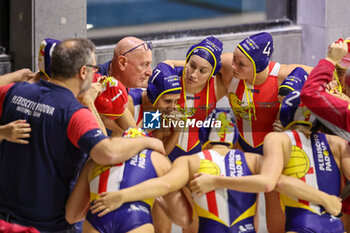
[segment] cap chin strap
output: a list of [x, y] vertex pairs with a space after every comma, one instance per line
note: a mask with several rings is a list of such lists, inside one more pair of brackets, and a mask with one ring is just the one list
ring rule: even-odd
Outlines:
[[[246, 80], [243, 80], [246, 94], [247, 96], [247, 101], [249, 109], [248, 110], [248, 115], [250, 125], [252, 121], [252, 116], [251, 109], [253, 110], [254, 120], [257, 120], [256, 115], [255, 103], [254, 103], [252, 90], [251, 88], [249, 89], [246, 84]], [[256, 78], [256, 66], [255, 62], [248, 53], [244, 50], [242, 46], [238, 44], [237, 46], [246, 56], [252, 63], [253, 65], [253, 72], [254, 76], [253, 81], [251, 85], [254, 86]], [[251, 102], [250, 100], [251, 98]]]
[[[337, 88], [340, 94], [341, 93], [342, 93], [343, 88], [339, 79], [336, 69], [334, 71], [334, 76], [337, 82], [338, 86], [331, 89], [330, 92], [333, 93], [334, 93]], [[345, 68], [342, 67], [338, 64], [335, 65], [338, 66], [343, 69]]]
[[50, 77], [44, 70], [40, 69], [39, 68], [40, 72], [41, 72], [45, 75], [48, 80], [50, 80]]
[[187, 100], [186, 96], [185, 79], [185, 72], [186, 68], [185, 68], [188, 61], [189, 56], [190, 56], [194, 49], [199, 48], [203, 48], [209, 51], [213, 56], [215, 61], [215, 65], [210, 76], [209, 77], [207, 81], [206, 88], [207, 88], [206, 101], [206, 117], [208, 117], [209, 105], [209, 83], [215, 69], [216, 65], [216, 61], [215, 57], [211, 51], [204, 47], [199, 46], [199, 47], [194, 48], [189, 54], [186, 59], [186, 63], [182, 73], [182, 85], [184, 100], [185, 119], [186, 122], [187, 120]]
[[[248, 115], [249, 123], [251, 124], [252, 119], [252, 115], [251, 110], [253, 110], [254, 120], [257, 120], [256, 115], [255, 104], [254, 104], [252, 89], [247, 87], [246, 82], [246, 80], [243, 80], [245, 88], [245, 90], [247, 97], [246, 97], [249, 109], [248, 107]], [[254, 86], [254, 84], [251, 85]], [[251, 102], [250, 100], [251, 98]]]

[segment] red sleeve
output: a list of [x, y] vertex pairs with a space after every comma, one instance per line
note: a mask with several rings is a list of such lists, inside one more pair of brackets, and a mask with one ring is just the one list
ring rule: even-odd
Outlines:
[[13, 83], [9, 84], [8, 84], [4, 86], [0, 87], [0, 118], [2, 118], [3, 104], [5, 98], [7, 93], [10, 88], [11, 87], [15, 84]]
[[301, 92], [301, 100], [310, 110], [312, 112], [318, 116], [340, 128], [350, 133], [350, 116], [349, 103], [336, 97], [331, 95], [326, 92], [326, 85], [331, 81], [333, 77], [333, 73], [335, 66], [330, 62], [325, 59], [322, 59], [317, 66], [313, 69], [304, 85], [304, 86]]
[[99, 126], [96, 120], [90, 110], [86, 108], [82, 108], [75, 112], [72, 116], [69, 123], [67, 130], [67, 135], [69, 139], [73, 144], [74, 145], [79, 148], [78, 143], [79, 139], [85, 134], [89, 131], [95, 129], [99, 129]]

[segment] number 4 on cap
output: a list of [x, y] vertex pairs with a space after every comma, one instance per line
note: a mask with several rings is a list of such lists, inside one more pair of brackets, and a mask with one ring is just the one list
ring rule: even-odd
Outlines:
[[270, 43], [270, 41], [269, 41], [263, 51], [263, 54], [267, 54], [265, 55], [270, 56], [270, 53], [271, 47], [269, 47]]

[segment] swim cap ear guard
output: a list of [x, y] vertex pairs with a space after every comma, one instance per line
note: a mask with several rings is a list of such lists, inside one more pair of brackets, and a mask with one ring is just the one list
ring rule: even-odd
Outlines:
[[127, 138], [145, 137], [149, 137], [149, 134], [144, 129], [140, 128], [134, 128], [130, 127], [123, 133], [122, 137]]
[[249, 59], [253, 64], [255, 74], [261, 72], [268, 66], [269, 62], [274, 50], [273, 43], [273, 39], [271, 35], [271, 34], [264, 32], [256, 34], [255, 34], [247, 38], [240, 42], [237, 46]]
[[296, 91], [301, 91], [302, 88], [306, 80], [307, 80], [308, 74], [303, 68], [299, 67], [297, 67], [288, 75], [282, 83], [279, 88], [279, 92], [278, 94], [282, 96], [286, 96], [289, 92]]
[[42, 72], [49, 80], [51, 77], [51, 57], [54, 49], [57, 44], [61, 43], [61, 41], [49, 38], [46, 38], [41, 42], [39, 51], [38, 60], [38, 67], [41, 73]]
[[112, 77], [107, 77], [101, 81], [102, 87], [102, 92], [97, 97], [95, 101], [95, 106], [99, 114], [107, 117], [113, 120], [121, 116], [124, 112], [127, 106], [128, 102], [128, 95], [125, 86], [119, 81]]
[[205, 125], [199, 129], [199, 138], [203, 148], [205, 148], [208, 144], [212, 142], [223, 143], [228, 144], [231, 148], [237, 142], [239, 135], [238, 129], [236, 125], [235, 120], [234, 114], [231, 109], [221, 109], [215, 108], [209, 115], [205, 121], [215, 121], [221, 123], [220, 127], [205, 127]]
[[152, 73], [148, 80], [147, 95], [150, 101], [153, 105], [153, 107], [154, 107], [156, 103], [163, 94], [180, 94], [181, 92], [181, 85], [179, 80], [179, 76], [175, 73], [175, 71], [172, 67], [165, 63], [159, 63], [155, 68]]
[[313, 114], [312, 115], [309, 109], [308, 109], [301, 103], [300, 98], [300, 92], [298, 91], [295, 91], [288, 93], [285, 97], [280, 106], [280, 119], [281, 123], [285, 130], [289, 129], [292, 125], [296, 124], [300, 124], [307, 125], [311, 127], [316, 118]]
[[189, 50], [186, 55], [186, 63], [188, 62], [190, 57], [193, 55], [197, 55], [206, 60], [210, 63], [213, 68], [212, 73], [210, 77], [217, 74], [221, 68], [222, 67], [221, 56], [223, 49], [223, 45], [221, 41], [215, 37], [214, 36], [210, 36], [203, 40], [199, 43], [191, 46]]

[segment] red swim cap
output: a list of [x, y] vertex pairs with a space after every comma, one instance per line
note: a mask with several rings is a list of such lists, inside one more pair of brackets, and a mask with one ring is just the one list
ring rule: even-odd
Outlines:
[[119, 81], [112, 77], [108, 77], [101, 81], [102, 87], [102, 91], [100, 95], [96, 98], [95, 102], [95, 106], [99, 114], [106, 116], [113, 120], [121, 116], [124, 112], [127, 106], [128, 102], [128, 95], [125, 86]]

